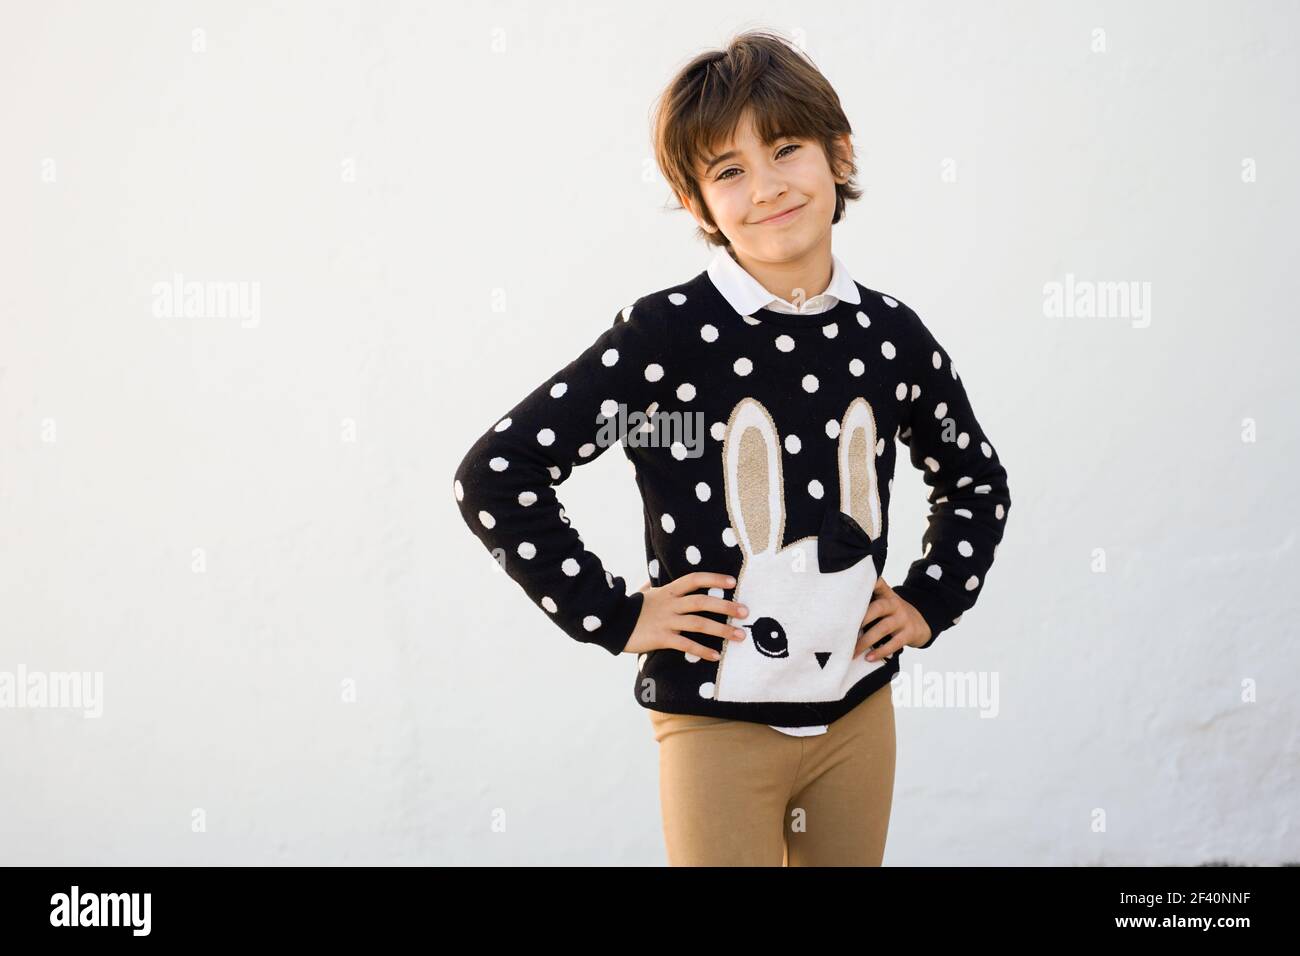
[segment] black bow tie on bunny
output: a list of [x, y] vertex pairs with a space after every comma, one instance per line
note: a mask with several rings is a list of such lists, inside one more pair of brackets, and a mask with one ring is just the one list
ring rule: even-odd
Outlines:
[[833, 505], [826, 510], [818, 538], [818, 561], [820, 573], [829, 573], [847, 569], [863, 558], [870, 556], [875, 564], [877, 577], [883, 572], [884, 556], [884, 536], [880, 535], [874, 541], [853, 517]]

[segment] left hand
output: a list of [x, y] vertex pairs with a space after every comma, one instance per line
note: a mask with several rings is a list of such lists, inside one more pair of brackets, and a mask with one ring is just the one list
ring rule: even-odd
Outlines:
[[[894, 591], [882, 578], [878, 578], [873, 591], [873, 596], [863, 620], [854, 653], [854, 657], [868, 650], [866, 660], [872, 662], [880, 659], [889, 660], [902, 646], [920, 646], [928, 642], [931, 636], [931, 629], [917, 609]], [[893, 636], [878, 648], [872, 649], [872, 645], [888, 635]]]

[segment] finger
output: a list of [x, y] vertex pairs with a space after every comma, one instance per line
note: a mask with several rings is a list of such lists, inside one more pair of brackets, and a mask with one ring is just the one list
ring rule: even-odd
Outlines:
[[740, 602], [712, 596], [707, 594], [695, 594], [683, 595], [673, 603], [673, 610], [683, 614], [695, 611], [709, 611], [740, 620], [748, 618], [748, 608]]
[[672, 644], [673, 647], [689, 654], [693, 654], [703, 659], [718, 661], [721, 653], [677, 634]]
[[707, 618], [695, 615], [679, 615], [674, 618], [671, 626], [676, 630], [712, 634], [716, 636], [735, 641], [744, 640], [748, 635], [743, 629]]
[[890, 659], [901, 648], [907, 644], [904, 635], [900, 633], [895, 635], [879, 647], [869, 651], [866, 656], [866, 660], [870, 662]]
[[878, 644], [900, 631], [904, 623], [904, 619], [899, 615], [890, 613], [883, 616], [873, 625], [860, 635], [856, 644], [854, 653], [855, 657], [872, 649], [874, 645]]
[[718, 573], [708, 572], [691, 572], [671, 582], [668, 586], [672, 594], [679, 596], [685, 595], [691, 592], [715, 587], [724, 589], [734, 587], [736, 583], [735, 577]]

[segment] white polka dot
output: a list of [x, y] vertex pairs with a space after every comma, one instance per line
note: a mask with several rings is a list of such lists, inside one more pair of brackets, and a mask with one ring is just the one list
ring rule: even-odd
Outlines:
[[966, 590], [974, 590], [979, 584], [979, 578], [973, 574], [965, 583]]
[[530, 542], [525, 541], [520, 543], [517, 549], [518, 554], [525, 559], [532, 559], [536, 554], [536, 546]]
[[987, 441], [981, 441], [980, 447], [985, 457], [992, 457], [992, 451], [991, 447]]
[[750, 325], [759, 325], [760, 321], [756, 319], [751, 316], [742, 316], [743, 320]]
[[954, 513], [959, 516], [964, 517], [969, 519], [973, 517], [973, 513], [968, 509], [962, 508], [957, 508]]
[[693, 399], [697, 393], [694, 385], [689, 383], [683, 383], [677, 388], [676, 393], [677, 397], [682, 401], [689, 401]]
[[723, 598], [725, 593], [722, 588], [714, 587], [708, 588], [708, 595], [717, 598]]
[[946, 413], [947, 409], [946, 402], [940, 402], [936, 407], [934, 411], [934, 417], [937, 419], [942, 419]]
[[885, 439], [882, 437], [877, 440], [875, 453], [878, 458], [885, 452]]
[[607, 367], [611, 367], [616, 364], [619, 358], [619, 354], [617, 348], [609, 348], [602, 354], [601, 359], [602, 363]]
[[696, 663], [701, 659], [699, 656], [688, 651], [683, 651], [684, 659], [689, 663]]
[[849, 368], [852, 375], [857, 376], [861, 376], [865, 370], [865, 364], [859, 358], [855, 358], [850, 361]]
[[955, 369], [955, 365], [950, 361], [949, 366], [952, 379], [956, 380], [958, 376]]
[[932, 355], [932, 365], [937, 371], [941, 366], [942, 361], [940, 352], [936, 350]]
[[839, 436], [840, 424], [837, 420], [831, 419], [826, 422], [825, 427], [825, 431], [828, 437], [833, 439]]
[[682, 442], [678, 441], [674, 441], [670, 446], [670, 451], [674, 458], [679, 461], [684, 460], [688, 454], [688, 450]]
[[991, 486], [987, 484], [977, 486], [973, 489], [975, 493], [980, 494], [988, 494], [991, 490]]
[[893, 359], [897, 353], [893, 343], [887, 340], [882, 342], [881, 348], [882, 355], [887, 359]]
[[708, 501], [711, 496], [711, 490], [709, 485], [705, 482], [701, 481], [696, 484], [695, 491], [698, 499], [702, 502]]
[[644, 374], [645, 379], [650, 382], [656, 382], [660, 380], [664, 373], [662, 366], [656, 363], [652, 363], [646, 366]]
[[735, 373], [742, 376], [746, 376], [750, 374], [753, 368], [752, 361], [744, 356], [735, 361], [733, 365], [733, 369]]
[[814, 479], [807, 485], [809, 494], [814, 498], [820, 500], [824, 494], [824, 490], [820, 481]]
[[964, 487], [972, 482], [972, 478], [968, 476], [963, 476], [959, 478], [956, 486], [959, 488]]
[[973, 553], [973, 549], [969, 542], [965, 540], [958, 541], [957, 549], [960, 554], [965, 557], [970, 557]]
[[603, 417], [608, 418], [615, 418], [618, 412], [618, 403], [612, 399], [607, 399], [600, 405], [600, 410]]
[[895, 392], [897, 400], [905, 400], [907, 393], [907, 387], [905, 383], [900, 382], [897, 387]]
[[1004, 517], [1005, 511], [1003, 506], [1000, 502], [995, 509], [995, 514], [998, 519], [1002, 519]]
[[509, 417], [505, 417], [494, 427], [494, 431], [499, 432], [503, 431], [510, 426], [513, 420]]
[[700, 334], [702, 339], [707, 342], [711, 343], [717, 340], [718, 336], [718, 331], [716, 327], [711, 324], [706, 324], [701, 327]]
[[699, 564], [701, 559], [701, 554], [698, 548], [692, 545], [686, 548], [685, 551], [686, 558], [690, 564], [695, 565]]
[[612, 573], [607, 570], [605, 574], [607, 585], [608, 587], [613, 588], [614, 586], [614, 579]]
[[594, 452], [596, 447], [593, 443], [585, 443], [579, 447], [578, 451], [579, 457], [590, 457]]
[[932, 564], [927, 567], [926, 572], [927, 575], [936, 580], [941, 579], [942, 570], [940, 566]]
[[597, 629], [601, 626], [601, 622], [600, 618], [594, 615], [588, 615], [583, 618], [583, 627], [589, 632], [595, 631]]
[[550, 613], [555, 613], [558, 609], [555, 601], [549, 596], [544, 596], [541, 600], [542, 607]]
[[463, 486], [459, 479], [454, 479], [454, 494], [457, 501], [463, 501], [464, 497], [464, 491]]
[[885, 304], [892, 308], [896, 308], [898, 304], [897, 301], [889, 296], [881, 294], [881, 297]]
[[825, 337], [829, 339], [832, 339], [836, 337], [838, 333], [838, 325], [835, 323], [830, 323], [822, 327], [822, 331]]
[[795, 345], [795, 341], [791, 336], [783, 334], [777, 337], [775, 341], [775, 345], [780, 351], [788, 353], [794, 349]]
[[506, 470], [508, 466], [508, 462], [504, 457], [496, 456], [489, 461], [489, 466], [493, 471], [500, 472]]
[[567, 391], [567, 384], [563, 382], [557, 382], [551, 387], [550, 392], [551, 397], [559, 398]]
[[801, 441], [796, 434], [788, 434], [784, 440], [785, 450], [791, 454], [797, 454], [801, 448]]
[[699, 694], [702, 698], [713, 699], [714, 693], [714, 682], [705, 682], [700, 685], [699, 690]]
[[921, 391], [919, 384], [914, 384], [912, 387], [911, 397], [914, 402], [919, 396]]
[[549, 428], [544, 428], [537, 433], [537, 439], [539, 443], [544, 446], [550, 446], [555, 440], [555, 434], [553, 430]]
[[722, 540], [727, 547], [733, 547], [737, 546], [738, 540], [735, 532], [733, 528], [729, 526], [722, 531]]
[[721, 441], [725, 439], [726, 425], [724, 422], [714, 422], [710, 428], [710, 435], [716, 440]]
[[561, 474], [561, 469], [557, 466], [548, 466], [548, 471], [552, 479], [556, 479], [560, 478]]
[[564, 574], [571, 577], [575, 576], [579, 573], [580, 565], [576, 559], [572, 558], [567, 558], [561, 565]]
[[479, 511], [478, 517], [483, 526], [489, 529], [495, 527], [495, 519], [488, 511]]
[[924, 460], [924, 464], [933, 472], [937, 472], [939, 469], [939, 463], [932, 457], [926, 457]]
[[958, 436], [956, 442], [958, 449], [965, 449], [969, 443], [969, 434], [965, 432], [961, 432]]
[[863, 312], [858, 310], [856, 317], [860, 325], [864, 328], [870, 327], [870, 318]]
[[683, 304], [687, 301], [687, 297], [683, 293], [677, 292], [673, 292], [668, 295], [669, 302], [678, 306]]
[[655, 578], [659, 577], [659, 563], [656, 559], [652, 559], [647, 566], [650, 577]]
[[661, 517], [661, 525], [666, 532], [670, 533], [674, 531], [675, 527], [675, 521], [670, 513], [664, 513]]
[[816, 392], [819, 386], [818, 379], [813, 374], [808, 374], [803, 377], [801, 384], [804, 390], [810, 393]]

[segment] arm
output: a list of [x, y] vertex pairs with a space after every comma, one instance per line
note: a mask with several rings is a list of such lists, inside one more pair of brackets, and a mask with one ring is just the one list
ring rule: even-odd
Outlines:
[[[647, 310], [629, 307], [616, 314], [612, 325], [576, 358], [540, 384], [490, 427], [471, 447], [455, 471], [453, 488], [463, 520], [508, 573], [549, 617], [575, 641], [600, 645], [615, 656], [622, 652], [638, 620], [644, 596], [639, 590], [627, 595], [625, 579], [609, 574], [598, 556], [587, 549], [564, 513], [553, 486], [567, 480], [574, 467], [594, 460], [620, 438], [617, 430], [619, 407], [629, 416], [654, 402], [666, 349], [664, 331]], [[603, 428], [604, 415], [615, 417]]]
[[924, 556], [911, 564], [904, 582], [893, 590], [918, 609], [932, 631], [927, 647], [975, 603], [982, 589], [1004, 531], [1010, 503], [1006, 470], [976, 419], [963, 386], [952, 365], [951, 358], [913, 311], [899, 303], [908, 331], [908, 391], [898, 439], [909, 448], [911, 461], [929, 487], [930, 515], [922, 540]]

